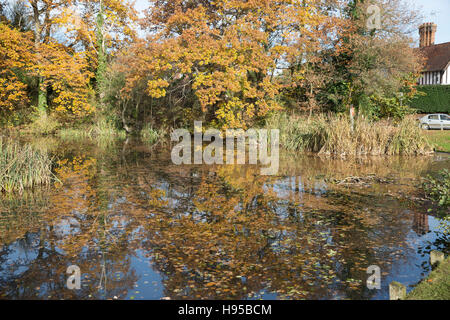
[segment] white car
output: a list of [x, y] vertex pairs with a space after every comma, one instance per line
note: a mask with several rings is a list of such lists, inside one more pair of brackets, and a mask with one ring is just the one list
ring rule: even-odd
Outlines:
[[419, 119], [421, 127], [426, 130], [435, 129], [450, 129], [450, 116], [443, 114], [431, 114]]

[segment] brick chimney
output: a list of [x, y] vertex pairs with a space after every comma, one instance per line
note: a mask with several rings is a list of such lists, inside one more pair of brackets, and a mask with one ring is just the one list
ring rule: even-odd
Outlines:
[[437, 28], [437, 25], [433, 23], [424, 23], [419, 27], [420, 41], [420, 48], [429, 46], [434, 45], [435, 41], [435, 36]]

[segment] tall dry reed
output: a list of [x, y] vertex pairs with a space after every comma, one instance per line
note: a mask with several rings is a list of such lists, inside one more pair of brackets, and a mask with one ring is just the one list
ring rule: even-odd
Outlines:
[[310, 118], [295, 116], [289, 116], [285, 114], [280, 114], [270, 117], [267, 121], [267, 128], [280, 129], [280, 144], [288, 150], [295, 151], [315, 152], [322, 154], [345, 157], [350, 156], [379, 155], [422, 155], [430, 153], [432, 149], [416, 122], [410, 118], [406, 118], [397, 124], [385, 120], [374, 122], [369, 121], [363, 118], [356, 118], [353, 127], [349, 118], [343, 115], [318, 115]]
[[38, 185], [43, 185], [50, 184], [54, 177], [54, 176], [51, 170], [52, 166], [52, 161], [48, 154], [34, 149], [29, 145], [22, 146], [14, 142], [5, 143], [0, 137], [0, 192], [11, 192], [16, 191], [21, 192], [27, 188], [31, 188]]

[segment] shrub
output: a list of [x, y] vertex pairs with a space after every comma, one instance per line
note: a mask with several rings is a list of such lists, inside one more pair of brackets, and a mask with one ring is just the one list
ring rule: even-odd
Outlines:
[[[450, 210], [449, 212], [450, 204], [450, 173], [446, 168], [436, 175], [432, 176], [429, 175], [425, 181], [422, 186], [427, 198], [431, 200], [437, 207], [437, 215], [442, 219], [441, 223], [441, 227], [446, 234], [450, 234]], [[433, 211], [433, 209], [429, 209], [429, 213]]]
[[371, 99], [376, 106], [378, 110], [377, 117], [381, 119], [384, 118], [392, 118], [398, 120], [404, 119], [406, 115], [414, 113], [414, 110], [407, 106], [402, 104], [400, 99], [397, 97], [390, 98], [373, 96]]
[[32, 122], [29, 127], [32, 133], [42, 135], [46, 135], [53, 134], [59, 129], [60, 125], [59, 121], [52, 115], [48, 115], [45, 111], [38, 111], [37, 113], [32, 120]]
[[425, 86], [417, 86], [418, 91], [424, 93], [417, 96], [410, 102], [410, 106], [420, 112], [425, 113], [450, 113], [450, 85], [429, 85]]
[[447, 169], [443, 169], [445, 170], [440, 171], [438, 175], [434, 176], [429, 176], [424, 183], [423, 187], [429, 199], [433, 200], [440, 207], [447, 210], [450, 206], [450, 173]]

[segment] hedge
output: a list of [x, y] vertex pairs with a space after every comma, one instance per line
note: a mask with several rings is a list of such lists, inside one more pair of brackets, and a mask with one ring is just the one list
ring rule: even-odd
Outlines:
[[409, 105], [414, 109], [422, 113], [450, 113], [450, 85], [428, 85], [424, 86], [417, 86], [418, 91], [427, 94], [425, 95], [418, 95], [411, 101]]

